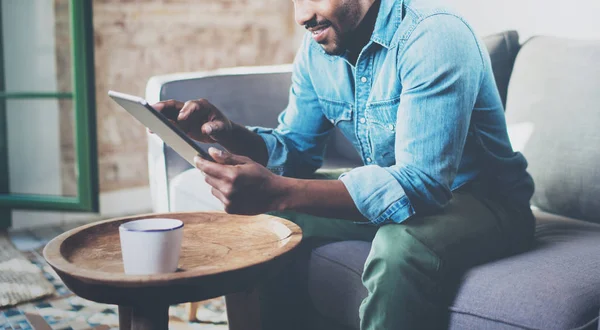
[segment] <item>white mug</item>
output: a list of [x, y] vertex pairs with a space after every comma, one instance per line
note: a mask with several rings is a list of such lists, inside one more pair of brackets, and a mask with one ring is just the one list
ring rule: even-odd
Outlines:
[[182, 220], [161, 218], [146, 219], [136, 220], [124, 223], [119, 226], [119, 231], [124, 268], [125, 274], [142, 275], [157, 274], [175, 272], [178, 267], [184, 225]]

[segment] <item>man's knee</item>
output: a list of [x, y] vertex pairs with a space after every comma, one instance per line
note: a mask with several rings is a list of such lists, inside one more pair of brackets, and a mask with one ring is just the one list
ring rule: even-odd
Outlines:
[[269, 211], [271, 212], [267, 212], [266, 214], [277, 217], [285, 219], [292, 222], [296, 223], [297, 218], [297, 213], [293, 211]]
[[409, 227], [403, 225], [391, 224], [380, 227], [374, 239], [371, 250], [365, 266], [365, 270], [363, 280], [367, 281], [371, 277], [375, 277], [377, 282], [400, 281], [398, 282], [416, 281], [420, 282], [424, 280], [429, 282], [437, 279], [441, 261], [439, 257], [428, 247], [412, 235]]
[[[441, 298], [441, 287], [440, 260], [437, 255], [411, 233], [411, 229], [403, 225], [387, 225], [380, 228], [374, 240], [363, 274], [363, 283], [369, 293], [361, 305], [360, 311], [361, 319], [361, 329], [396, 329], [401, 325], [413, 329], [435, 329], [442, 328], [438, 325], [444, 321], [433, 316], [443, 313], [444, 304]], [[394, 316], [380, 312], [384, 310], [395, 310]]]

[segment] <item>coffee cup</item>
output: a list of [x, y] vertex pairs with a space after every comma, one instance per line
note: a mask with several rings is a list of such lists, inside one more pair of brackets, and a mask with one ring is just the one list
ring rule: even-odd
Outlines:
[[177, 271], [182, 241], [184, 223], [180, 220], [164, 218], [152, 218], [131, 221], [121, 224], [119, 229], [121, 248], [125, 273], [133, 275], [144, 275], [168, 273]]

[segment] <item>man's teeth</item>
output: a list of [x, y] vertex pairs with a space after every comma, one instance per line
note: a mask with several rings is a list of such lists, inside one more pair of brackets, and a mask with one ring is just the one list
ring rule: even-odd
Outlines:
[[325, 28], [321, 28], [321, 29], [316, 30], [311, 33], [314, 35], [316, 35], [322, 32]]

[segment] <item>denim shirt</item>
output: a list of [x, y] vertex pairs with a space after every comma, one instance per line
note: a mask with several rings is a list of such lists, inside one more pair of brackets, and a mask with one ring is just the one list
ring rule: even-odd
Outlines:
[[374, 224], [399, 223], [416, 214], [429, 214], [441, 210], [452, 199], [452, 191], [477, 178], [497, 194], [518, 204], [527, 205], [533, 192], [533, 181], [526, 171], [527, 163], [522, 154], [513, 151], [508, 136], [503, 107], [495, 82], [488, 53], [469, 25], [459, 16], [426, 0], [382, 0], [373, 34], [354, 65], [347, 60], [347, 56], [329, 56], [307, 33], [294, 61], [289, 104], [279, 117], [277, 129], [251, 128], [264, 139], [269, 153], [268, 168], [279, 175], [303, 177], [321, 167], [327, 139], [334, 127], [338, 127], [360, 154], [365, 165], [351, 170], [340, 177], [361, 214]]

